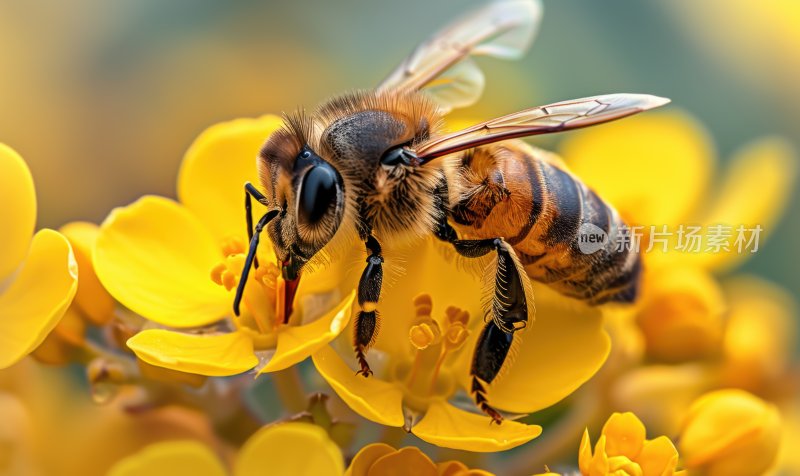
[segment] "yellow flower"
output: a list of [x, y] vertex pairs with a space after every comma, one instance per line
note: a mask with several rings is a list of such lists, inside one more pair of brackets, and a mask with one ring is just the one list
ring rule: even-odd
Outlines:
[[[763, 138], [745, 147], [731, 161], [727, 174], [712, 196], [710, 180], [716, 170], [713, 144], [704, 129], [688, 114], [674, 111], [650, 114], [571, 134], [563, 143], [562, 152], [574, 172], [617, 208], [630, 225], [643, 227], [642, 247], [647, 250], [650, 238], [666, 229], [666, 252], [658, 241], [650, 251], [644, 253], [645, 273], [642, 295], [635, 319], [642, 330], [648, 356], [661, 361], [680, 362], [706, 357], [719, 353], [726, 307], [719, 285], [711, 274], [729, 269], [751, 256], [752, 247], [741, 252], [735, 244], [740, 224], [748, 230], [760, 225], [759, 248], [770, 233], [786, 208], [796, 177], [797, 165], [791, 146], [780, 138]], [[700, 235], [707, 237], [715, 225], [730, 226], [729, 248], [718, 251], [703, 240], [698, 251], [677, 251], [676, 246], [691, 244], [686, 237], [691, 227], [700, 226]], [[678, 241], [682, 229], [683, 242]]]
[[9, 367], [34, 350], [56, 326], [73, 299], [78, 287], [77, 265], [70, 245], [66, 238], [53, 230], [45, 229], [33, 234], [36, 218], [36, 199], [33, 181], [29, 169], [21, 157], [6, 145], [0, 144], [0, 208], [0, 222], [4, 228], [0, 236], [0, 330], [0, 368]]
[[646, 421], [649, 427], [672, 435], [678, 431], [684, 411], [698, 396], [712, 389], [731, 386], [751, 391], [777, 399], [795, 391], [792, 387], [792, 357], [797, 334], [796, 329], [797, 304], [789, 294], [776, 285], [751, 276], [740, 275], [726, 280], [721, 290], [727, 304], [723, 331], [713, 359], [672, 365], [649, 365], [637, 367], [617, 377], [611, 390], [612, 404], [630, 409]]
[[[480, 279], [458, 267], [430, 240], [413, 249], [414, 257], [408, 261], [405, 276], [397, 277], [395, 285], [386, 288], [381, 297], [381, 332], [367, 355], [375, 375], [368, 378], [357, 375], [350, 337], [344, 334], [312, 356], [317, 369], [348, 406], [364, 417], [384, 425], [405, 428], [423, 440], [439, 446], [482, 452], [501, 451], [523, 444], [541, 434], [541, 427], [508, 420], [499, 425], [489, 425], [489, 417], [458, 408], [449, 401], [469, 391], [471, 359], [480, 328], [484, 325], [481, 301], [482, 292]], [[547, 407], [566, 397], [598, 371], [609, 353], [609, 339], [602, 327], [601, 316], [597, 310], [563, 298], [543, 286], [535, 288], [537, 319], [515, 337], [518, 341], [516, 358], [488, 388], [488, 402], [511, 413], [530, 413]], [[472, 411], [475, 405], [465, 402]]]
[[797, 303], [793, 297], [780, 287], [753, 276], [738, 276], [727, 281], [724, 288], [729, 305], [722, 345], [722, 383], [726, 385], [767, 394], [777, 395], [784, 393], [788, 382], [792, 381], [792, 362], [797, 336]]
[[[318, 271], [305, 278], [297, 295], [308, 299], [299, 299], [290, 326], [276, 320], [276, 288], [280, 280], [269, 240], [263, 235], [258, 251], [260, 266], [250, 273], [243, 300], [244, 308], [241, 317], [233, 319], [234, 331], [227, 331], [223, 325], [208, 327], [232, 314], [233, 293], [243, 266], [247, 240], [243, 203], [243, 184], [249, 180], [257, 184], [255, 158], [263, 142], [282, 123], [276, 116], [265, 116], [258, 119], [242, 119], [213, 126], [202, 133], [188, 150], [181, 167], [178, 183], [179, 203], [163, 197], [146, 196], [126, 207], [115, 209], [101, 226], [94, 253], [94, 263], [99, 280], [119, 302], [162, 328], [145, 329], [130, 339], [128, 345], [142, 361], [152, 365], [185, 372], [211, 376], [234, 375], [259, 366], [258, 350], [266, 363], [258, 370], [265, 372], [281, 370], [301, 361], [339, 334], [349, 320], [352, 295], [342, 300], [333, 270]], [[198, 332], [181, 332], [169, 329], [204, 328]]]
[[[169, 405], [132, 414], [121, 405], [114, 404], [98, 405], [87, 398], [85, 389], [76, 385], [74, 375], [48, 368], [28, 359], [0, 373], [0, 438], [0, 475], [91, 476], [106, 475], [110, 467], [121, 459], [154, 442], [175, 439], [194, 439], [212, 444], [216, 441], [208, 414], [177, 405]], [[2, 467], [5, 454], [13, 455], [17, 463], [28, 470], [15, 471]]]
[[250, 437], [238, 453], [232, 471], [227, 471], [224, 464], [210, 448], [196, 441], [177, 440], [153, 444], [139, 452], [117, 463], [108, 474], [112, 476], [172, 476], [178, 474], [189, 474], [193, 476], [254, 476], [263, 474], [309, 476], [341, 476], [344, 471], [344, 462], [340, 450], [322, 428], [306, 423], [284, 423], [263, 428]]
[[382, 443], [375, 443], [363, 447], [355, 456], [343, 476], [388, 476], [402, 474], [425, 476], [493, 476], [492, 473], [476, 469], [470, 469], [460, 461], [448, 461], [436, 464], [416, 447], [405, 447], [398, 450], [389, 445]]
[[697, 471], [709, 476], [754, 476], [763, 474], [772, 464], [777, 454], [781, 437], [781, 417], [775, 406], [741, 390], [726, 389], [708, 393], [694, 402], [687, 413], [679, 439], [679, 447], [686, 466], [692, 472]]
[[83, 222], [73, 222], [59, 228], [59, 232], [67, 238], [71, 245], [80, 274], [80, 278], [75, 298], [56, 327], [31, 355], [41, 362], [51, 364], [65, 364], [74, 359], [76, 351], [83, 346], [87, 324], [99, 326], [105, 325], [112, 319], [116, 303], [99, 281], [95, 272], [92, 261], [92, 254], [99, 231], [99, 227], [93, 223]]
[[678, 453], [670, 439], [663, 435], [651, 440], [646, 439], [646, 431], [644, 425], [633, 413], [613, 413], [604, 426], [593, 453], [587, 428], [584, 432], [579, 449], [579, 465], [582, 476], [660, 476], [683, 475], [685, 471], [677, 471]]

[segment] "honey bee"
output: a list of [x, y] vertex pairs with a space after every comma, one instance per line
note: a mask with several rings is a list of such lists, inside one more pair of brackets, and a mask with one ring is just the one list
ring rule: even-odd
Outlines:
[[[521, 56], [533, 39], [542, 10], [535, 0], [497, 0], [461, 18], [417, 47], [375, 90], [352, 92], [329, 100], [310, 115], [300, 112], [285, 116], [284, 126], [268, 138], [256, 162], [264, 194], [248, 182], [245, 197], [250, 247], [233, 306], [237, 316], [246, 278], [254, 262], [260, 234], [266, 228], [281, 268], [279, 299], [283, 299], [284, 320], [289, 318], [297, 285], [304, 270], [341, 246], [352, 246], [358, 239], [366, 249], [366, 266], [357, 285], [359, 311], [355, 317], [353, 343], [360, 375], [372, 375], [365, 354], [376, 339], [380, 319], [378, 311], [384, 274], [384, 246], [433, 236], [452, 246], [457, 254], [467, 258], [485, 258], [486, 322], [475, 347], [471, 368], [471, 392], [478, 407], [499, 424], [504, 417], [487, 402], [486, 389], [510, 361], [515, 334], [525, 328], [534, 311], [530, 279], [543, 282], [567, 296], [593, 304], [634, 301], [640, 276], [640, 256], [627, 248], [617, 251], [610, 239], [597, 252], [582, 254], [577, 243], [580, 226], [590, 224], [611, 235], [626, 226], [616, 211], [563, 166], [557, 156], [528, 145], [517, 138], [585, 127], [629, 116], [667, 103], [667, 99], [642, 94], [611, 94], [554, 103], [513, 113], [453, 133], [444, 133], [442, 116], [451, 109], [473, 103], [481, 93], [484, 78], [470, 56], [487, 55], [508, 59]], [[254, 226], [251, 214], [251, 196], [269, 209]]]

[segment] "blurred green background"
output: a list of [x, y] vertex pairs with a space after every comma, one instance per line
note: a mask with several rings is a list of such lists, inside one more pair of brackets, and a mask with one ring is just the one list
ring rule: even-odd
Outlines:
[[[479, 0], [390, 2], [365, 0], [276, 2], [192, 0], [85, 0], [66, 2], [51, 0], [5, 0], [0, 3], [0, 140], [17, 149], [30, 164], [37, 186], [40, 226], [55, 227], [77, 218], [100, 222], [112, 207], [126, 204], [147, 193], [174, 196], [176, 174], [183, 152], [201, 129], [220, 120], [313, 106], [329, 96], [353, 88], [371, 88], [420, 41]], [[800, 1], [784, 0], [757, 3], [745, 0], [569, 0], [545, 0], [544, 22], [532, 52], [518, 63], [479, 59], [488, 79], [483, 101], [460, 115], [480, 119], [552, 101], [610, 92], [645, 92], [673, 98], [673, 105], [689, 111], [704, 123], [716, 142], [720, 163], [746, 142], [767, 134], [781, 134], [800, 149]], [[745, 267], [800, 294], [797, 277], [800, 210], [793, 204], [767, 245]], [[537, 141], [552, 146], [557, 137]]]

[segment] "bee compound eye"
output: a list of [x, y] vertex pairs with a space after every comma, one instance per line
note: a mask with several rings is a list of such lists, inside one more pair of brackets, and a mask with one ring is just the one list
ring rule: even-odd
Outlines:
[[382, 156], [380, 160], [383, 165], [391, 166], [404, 165], [411, 165], [416, 158], [416, 154], [412, 151], [403, 146], [396, 146], [398, 147], [393, 147], [385, 152]]
[[298, 215], [300, 219], [309, 224], [315, 224], [321, 220], [336, 200], [337, 192], [337, 178], [335, 173], [329, 166], [319, 165], [311, 168], [305, 175], [302, 181], [298, 203]]

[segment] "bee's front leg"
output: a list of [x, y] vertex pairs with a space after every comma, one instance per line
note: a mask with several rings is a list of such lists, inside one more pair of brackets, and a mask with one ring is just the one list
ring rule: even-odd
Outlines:
[[528, 320], [528, 304], [532, 302], [529, 279], [520, 264], [511, 246], [501, 238], [466, 240], [459, 240], [455, 231], [448, 223], [442, 222], [436, 230], [436, 237], [452, 244], [459, 255], [476, 259], [493, 251], [497, 252], [490, 309], [486, 310], [487, 322], [477, 341], [470, 372], [472, 378], [471, 391], [478, 406], [498, 424], [502, 422], [502, 415], [487, 402], [485, 384], [491, 384], [500, 373], [504, 365], [510, 365], [513, 354], [511, 351], [516, 332], [526, 327]]
[[367, 250], [370, 254], [367, 258], [367, 265], [361, 276], [358, 287], [358, 302], [361, 309], [355, 318], [354, 333], [354, 346], [358, 362], [361, 368], [358, 372], [366, 377], [370, 376], [372, 373], [365, 357], [366, 352], [376, 339], [380, 325], [377, 304], [380, 297], [383, 273], [382, 265], [383, 261], [380, 243], [370, 234], [365, 242]]

